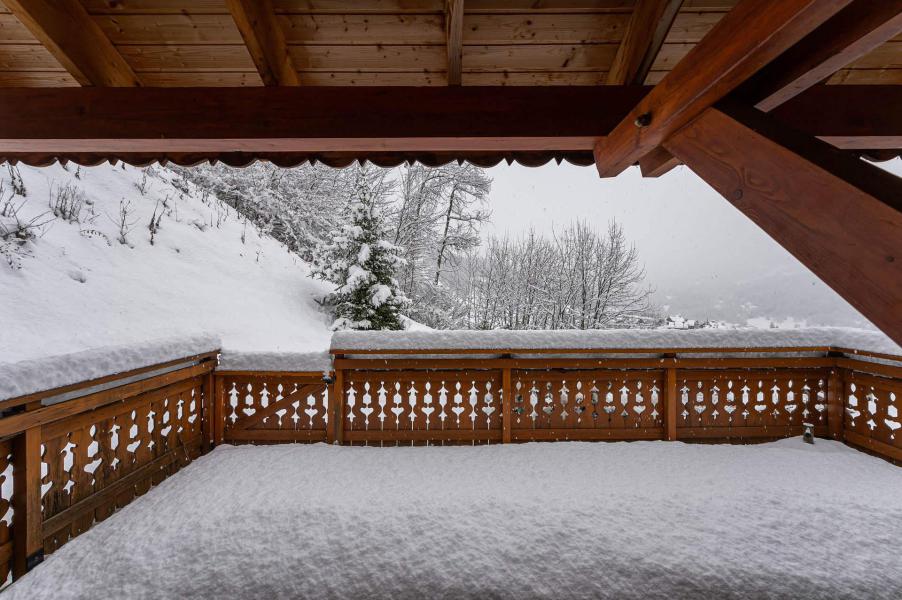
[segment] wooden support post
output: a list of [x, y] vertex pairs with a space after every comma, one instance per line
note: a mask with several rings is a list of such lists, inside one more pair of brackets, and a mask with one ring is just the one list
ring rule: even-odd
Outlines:
[[677, 438], [677, 407], [678, 403], [677, 388], [677, 372], [675, 368], [667, 368], [664, 394], [665, 414], [665, 439], [669, 441], [675, 441]]
[[204, 381], [203, 400], [201, 404], [202, 440], [201, 449], [202, 453], [207, 453], [214, 447], [214, 424], [217, 412], [215, 409], [215, 374], [211, 368]]
[[502, 431], [502, 443], [511, 443], [512, 418], [513, 390], [511, 378], [511, 370], [509, 366], [502, 369]]
[[845, 387], [845, 370], [833, 367], [829, 372], [827, 383], [827, 416], [828, 434], [830, 438], [839, 441], [844, 440], [844, 426], [845, 404], [846, 392]]
[[344, 371], [340, 369], [336, 369], [333, 382], [332, 393], [333, 398], [331, 419], [332, 423], [330, 440], [335, 444], [341, 445], [343, 443], [344, 415]]
[[216, 445], [222, 444], [224, 440], [224, 431], [226, 415], [225, 406], [225, 394], [222, 388], [222, 383], [221, 378], [214, 376], [214, 382], [212, 399], [213, 403], [213, 408], [212, 412], [213, 420], [213, 444]]
[[14, 514], [13, 521], [13, 572], [15, 580], [20, 578], [43, 560], [42, 514], [41, 495], [41, 425], [26, 429], [14, 439], [13, 448], [13, 491], [12, 502]]

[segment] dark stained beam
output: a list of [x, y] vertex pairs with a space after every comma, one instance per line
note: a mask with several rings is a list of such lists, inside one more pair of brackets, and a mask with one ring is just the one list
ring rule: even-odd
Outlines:
[[639, 84], [643, 83], [684, 0], [639, 0], [634, 9], [607, 76], [606, 83], [610, 85]]
[[640, 170], [643, 177], [660, 177], [682, 163], [661, 146], [643, 157], [639, 161]]
[[653, 150], [711, 105], [726, 96], [767, 64], [847, 5], [849, 0], [741, 0], [627, 116], [606, 138], [600, 140], [595, 149], [596, 165], [601, 176], [615, 176]]
[[131, 87], [140, 86], [140, 81], [128, 64], [78, 0], [2, 0], [15, 16], [82, 86]]
[[[482, 87], [300, 87], [212, 88], [6, 88], [0, 96], [0, 153], [88, 153], [92, 152], [141, 153], [204, 153], [353, 152], [384, 153], [417, 152], [453, 153], [458, 152], [590, 152], [599, 138], [606, 136], [651, 88], [642, 86]], [[847, 149], [902, 149], [902, 111], [872, 110], [872, 106], [902, 106], [902, 86], [816, 86], [770, 113], [782, 123]]]
[[457, 86], [461, 85], [462, 77], [463, 32], [464, 10], [464, 0], [446, 0], [445, 22], [447, 53], [447, 79], [448, 85]]
[[817, 137], [839, 148], [851, 150], [902, 150], [902, 91], [902, 85], [870, 86], [818, 85], [793, 98], [770, 112], [775, 119], [795, 129]]
[[896, 342], [902, 342], [902, 179], [804, 134], [796, 133], [770, 116], [746, 107], [723, 106], [709, 109], [665, 143], [666, 149], [676, 156]]
[[228, 7], [239, 31], [263, 81], [265, 86], [300, 86], [300, 79], [290, 56], [283, 32], [277, 20], [270, 0], [227, 0]]
[[902, 33], [902, 0], [856, 0], [755, 75], [738, 90], [736, 94], [763, 111], [769, 111], [811, 87], [829, 78], [832, 74], [853, 62], [889, 40]]

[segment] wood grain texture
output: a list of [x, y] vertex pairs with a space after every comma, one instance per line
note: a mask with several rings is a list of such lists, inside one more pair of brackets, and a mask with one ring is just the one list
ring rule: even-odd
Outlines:
[[682, 0], [638, 0], [609, 71], [607, 81], [608, 85], [638, 84], [643, 82], [654, 60], [654, 56], [646, 60], [649, 54], [657, 54], [677, 13]]
[[10, 10], [81, 85], [88, 86], [130, 87], [140, 85], [139, 79], [99, 27], [91, 18], [78, 0], [3, 0]]
[[277, 21], [270, 0], [228, 0], [228, 5], [232, 16], [264, 84], [268, 86], [296, 86], [301, 83], [287, 48], [284, 34], [280, 25]]
[[738, 94], [766, 113], [807, 89], [825, 80], [839, 70], [855, 62], [902, 32], [902, 0], [854, 0], [852, 3], [758, 73], [739, 90]]
[[[736, 88], [764, 66], [843, 8], [851, 0], [786, 0], [776, 3], [766, 0], [741, 0], [709, 33], [606, 138], [600, 140], [595, 150], [596, 164], [601, 177], [615, 176], [657, 147], [711, 105]], [[650, 114], [650, 123], [646, 126], [636, 127], [637, 118]]]
[[824, 143], [792, 131], [758, 111], [729, 108], [730, 115], [720, 109], [710, 109], [665, 144], [666, 149], [688, 166], [894, 340], [902, 343], [902, 213], [902, 179], [836, 150]]
[[464, 0], [447, 0], [445, 12], [445, 30], [447, 61], [447, 77], [448, 85], [461, 85], [461, 81], [463, 50]]

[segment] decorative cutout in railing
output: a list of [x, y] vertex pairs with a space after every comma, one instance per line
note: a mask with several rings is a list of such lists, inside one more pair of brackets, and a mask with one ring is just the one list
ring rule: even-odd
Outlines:
[[828, 373], [822, 369], [815, 370], [727, 371], [680, 371], [677, 383], [677, 426], [681, 434], [697, 437], [730, 437], [734, 435], [752, 435], [757, 427], [763, 436], [778, 437], [801, 434], [806, 423], [812, 427], [812, 432], [821, 435], [827, 432], [827, 385]]
[[0, 586], [8, 580], [12, 567], [12, 541], [11, 534], [12, 516], [13, 474], [13, 464], [12, 445], [10, 440], [2, 440], [0, 444]]
[[845, 437], [854, 443], [888, 454], [893, 448], [902, 457], [902, 380], [875, 376], [862, 373], [850, 372], [846, 376], [844, 429]]
[[470, 442], [501, 441], [501, 410], [503, 401], [500, 371], [455, 371], [422, 371], [414, 372], [382, 371], [354, 371], [349, 373], [343, 387], [343, 398], [345, 439], [350, 442], [379, 443], [413, 442], [420, 441], [451, 442], [464, 440]]
[[663, 436], [663, 371], [639, 371], [583, 370], [565, 371], [517, 370], [512, 372], [513, 403], [512, 408], [512, 439], [635, 439], [639, 438], [658, 439]]
[[70, 539], [88, 529], [94, 522], [102, 520], [173, 473], [200, 453], [201, 435], [200, 415], [204, 381], [203, 377], [195, 377], [135, 397], [45, 425], [42, 429], [43, 458], [42, 494], [44, 529], [44, 552], [51, 552]]
[[217, 384], [224, 412], [224, 440], [228, 442], [258, 442], [325, 441], [329, 416], [329, 389], [320, 375], [282, 373], [268, 374], [227, 373], [217, 376]]

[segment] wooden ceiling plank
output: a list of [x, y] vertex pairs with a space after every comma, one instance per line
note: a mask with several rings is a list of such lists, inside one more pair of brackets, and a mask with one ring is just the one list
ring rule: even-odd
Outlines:
[[277, 20], [270, 0], [227, 0], [228, 7], [265, 86], [297, 86], [301, 83], [286, 44], [284, 34]]
[[828, 78], [836, 72], [864, 56], [902, 32], [902, 0], [856, 0], [759, 72], [738, 90], [737, 94], [766, 113], [791, 98]]
[[770, 116], [750, 108], [721, 106], [709, 109], [664, 143], [667, 150], [676, 156], [895, 341], [902, 344], [902, 238], [902, 179], [806, 135], [795, 133]]
[[709, 33], [634, 109], [608, 137], [601, 139], [595, 149], [596, 165], [602, 177], [615, 176], [653, 150], [715, 102], [726, 96], [767, 64], [847, 5], [851, 0], [741, 0]]
[[463, 37], [464, 7], [464, 0], [446, 0], [445, 13], [445, 31], [447, 54], [447, 77], [448, 85], [457, 86], [461, 85], [462, 79]]
[[647, 60], [649, 53], [656, 55], [667, 34], [683, 0], [638, 0], [608, 74], [607, 85], [641, 84], [654, 61], [654, 56]]
[[81, 85], [104, 87], [132, 87], [141, 85], [139, 79], [100, 28], [92, 19], [78, 0], [3, 0], [11, 12]]

